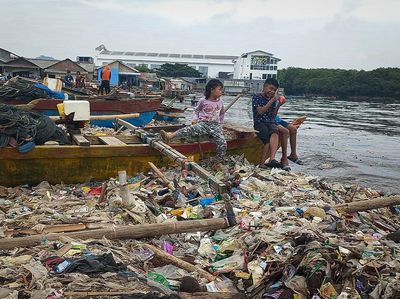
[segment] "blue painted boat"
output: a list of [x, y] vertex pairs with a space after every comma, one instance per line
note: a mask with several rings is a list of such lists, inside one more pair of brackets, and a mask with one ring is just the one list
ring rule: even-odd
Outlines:
[[[162, 100], [161, 98], [155, 99], [142, 98], [109, 100], [107, 99], [87, 99], [90, 104], [90, 110], [92, 115], [103, 115], [124, 114], [139, 113], [139, 118], [129, 118], [124, 120], [136, 126], [143, 126], [147, 124], [156, 116], [157, 112], [161, 105]], [[40, 99], [29, 102], [15, 99], [16, 100], [7, 100], [7, 104], [18, 105], [24, 105], [45, 115], [52, 116], [58, 116], [57, 104], [62, 103], [62, 100], [50, 99]], [[94, 125], [105, 127], [114, 127], [114, 120], [96, 120], [91, 122]]]

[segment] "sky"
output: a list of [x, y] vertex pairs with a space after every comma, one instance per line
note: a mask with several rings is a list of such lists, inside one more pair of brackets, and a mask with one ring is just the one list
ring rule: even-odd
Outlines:
[[369, 70], [381, 67], [400, 67], [400, 0], [217, 0], [4, 0], [0, 0], [0, 47], [26, 57], [34, 57], [45, 55], [60, 59], [68, 57], [74, 59], [78, 56], [95, 56], [95, 47], [104, 44], [108, 50], [121, 51], [134, 51], [191, 54], [204, 54], [237, 55], [255, 50], [264, 50], [281, 59], [279, 68], [290, 67], [360, 69]]

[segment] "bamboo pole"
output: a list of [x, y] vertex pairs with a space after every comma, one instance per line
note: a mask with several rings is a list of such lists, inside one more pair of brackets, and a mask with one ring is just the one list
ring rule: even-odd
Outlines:
[[[113, 114], [107, 115], [90, 115], [90, 120], [109, 120], [118, 119], [137, 118], [141, 115], [138, 113], [132, 113], [128, 114], [119, 114], [111, 115]], [[50, 116], [48, 117], [54, 121], [60, 119], [60, 116]]]
[[143, 246], [152, 251], [158, 257], [164, 261], [168, 263], [176, 266], [185, 270], [189, 272], [198, 272], [202, 277], [206, 279], [210, 282], [215, 280], [216, 278], [217, 277], [204, 270], [174, 256], [165, 252], [154, 246], [149, 244], [143, 244]]
[[206, 219], [186, 221], [161, 223], [145, 224], [130, 226], [126, 225], [122, 226], [114, 226], [110, 228], [106, 228], [91, 230], [87, 230], [76, 232], [40, 234], [31, 236], [15, 238], [2, 238], [0, 244], [0, 250], [12, 249], [18, 247], [27, 247], [39, 245], [43, 241], [54, 241], [59, 239], [62, 237], [67, 237], [85, 240], [86, 239], [101, 239], [104, 237], [108, 239], [137, 239], [171, 234], [193, 232], [205, 231], [221, 229], [229, 227], [228, 219], [224, 218], [215, 218], [213, 219]]
[[397, 196], [383, 197], [368, 200], [358, 201], [347, 203], [336, 205], [335, 204], [334, 209], [341, 210], [348, 213], [357, 212], [387, 207], [398, 205], [400, 205], [400, 197], [398, 194]]
[[235, 97], [236, 98], [232, 100], [225, 109], [225, 113], [237, 102], [242, 95], [243, 94], [239, 94]]

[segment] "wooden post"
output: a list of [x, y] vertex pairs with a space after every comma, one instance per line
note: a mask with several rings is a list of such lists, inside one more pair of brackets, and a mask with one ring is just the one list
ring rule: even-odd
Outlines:
[[97, 201], [102, 202], [105, 200], [107, 193], [107, 181], [106, 181], [102, 183], [102, 188], [101, 193], [99, 197], [99, 200]]
[[216, 278], [217, 277], [204, 270], [174, 256], [165, 252], [158, 248], [152, 245], [148, 244], [143, 244], [143, 246], [155, 253], [155, 255], [161, 259], [169, 264], [171, 264], [183, 269], [189, 272], [198, 272], [202, 277], [206, 279], [210, 282], [215, 280]]
[[122, 203], [125, 207], [129, 207], [130, 204], [131, 206], [131, 196], [129, 192], [127, 181], [127, 177], [125, 169], [124, 171], [118, 171], [119, 182], [120, 188], [120, 195], [122, 199]]
[[212, 231], [229, 227], [228, 220], [225, 218], [214, 218], [212, 219], [207, 219], [172, 222], [147, 224], [143, 224], [131, 226], [126, 225], [122, 226], [116, 226], [99, 229], [65, 233], [56, 233], [42, 234], [25, 237], [11, 238], [2, 238], [0, 244], [0, 250], [6, 250], [18, 247], [29, 247], [41, 244], [42, 241], [53, 241], [63, 237], [75, 238], [84, 240], [87, 239], [101, 239], [105, 237], [108, 239], [137, 239], [172, 234], [191, 232], [208, 231]]
[[396, 194], [396, 196], [385, 197], [381, 197], [373, 199], [368, 200], [358, 201], [347, 203], [336, 205], [333, 207], [337, 210], [341, 210], [348, 213], [364, 211], [374, 209], [393, 206], [398, 205], [400, 205], [400, 196]]

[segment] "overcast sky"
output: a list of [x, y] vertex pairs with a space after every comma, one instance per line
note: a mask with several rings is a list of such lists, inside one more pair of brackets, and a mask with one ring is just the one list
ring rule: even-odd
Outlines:
[[400, 67], [400, 0], [197, 0], [0, 0], [0, 47], [26, 57], [35, 57], [41, 55], [48, 55], [59, 59], [69, 57], [73, 59], [78, 55], [95, 56], [94, 48], [103, 43], [109, 50], [122, 51], [141, 51], [174, 53], [238, 55], [258, 49], [267, 51], [282, 59], [279, 68], [291, 66], [310, 68], [320, 67], [369, 70], [380, 67]]

